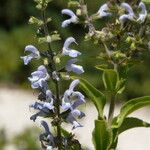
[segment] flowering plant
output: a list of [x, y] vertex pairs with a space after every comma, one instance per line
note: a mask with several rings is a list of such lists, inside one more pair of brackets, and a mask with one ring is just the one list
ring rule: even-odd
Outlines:
[[[67, 149], [72, 150], [78, 150], [83, 148], [78, 140], [74, 138], [74, 135], [65, 130], [61, 125], [65, 122], [72, 124], [72, 129], [84, 126], [79, 123], [78, 119], [85, 117], [84, 113], [77, 108], [79, 106], [85, 103], [85, 97], [81, 92], [74, 90], [78, 85], [86, 95], [86, 97], [94, 103], [98, 113], [97, 119], [95, 121], [95, 127], [93, 133], [93, 142], [96, 150], [111, 150], [116, 149], [119, 134], [129, 129], [137, 127], [150, 127], [149, 123], [143, 121], [138, 118], [132, 118], [127, 116], [132, 113], [132, 112], [142, 107], [150, 105], [150, 96], [146, 96], [133, 99], [130, 100], [123, 105], [118, 116], [114, 116], [115, 105], [117, 101], [118, 96], [124, 92], [129, 71], [135, 64], [135, 62], [141, 63], [141, 57], [145, 50], [149, 48], [149, 39], [148, 14], [145, 4], [141, 1], [137, 1], [135, 0], [130, 3], [124, 2], [120, 0], [111, 0], [101, 5], [96, 14], [89, 15], [87, 5], [84, 0], [69, 0], [68, 6], [76, 11], [66, 8], [61, 11], [62, 15], [66, 15], [70, 18], [63, 21], [61, 27], [66, 28], [74, 24], [79, 24], [84, 25], [85, 31], [85, 41], [90, 41], [100, 46], [101, 50], [97, 58], [99, 63], [95, 67], [103, 73], [102, 78], [105, 89], [106, 92], [102, 92], [94, 87], [90, 82], [78, 76], [79, 75], [85, 72], [81, 65], [77, 65], [78, 60], [77, 57], [82, 53], [69, 47], [72, 44], [77, 43], [74, 37], [67, 37], [61, 51], [55, 52], [52, 48], [51, 44], [55, 41], [61, 40], [60, 36], [57, 31], [50, 32], [48, 26], [52, 20], [51, 18], [47, 18], [46, 13], [47, 6], [53, 0], [35, 0], [37, 9], [41, 12], [41, 19], [32, 16], [29, 20], [29, 24], [34, 24], [37, 28], [38, 33], [37, 37], [39, 44], [47, 44], [47, 50], [43, 51], [38, 50], [34, 45], [29, 45], [25, 47], [25, 52], [29, 52], [30, 54], [26, 56], [22, 56], [25, 65], [27, 65], [34, 59], [43, 59], [43, 64], [38, 67], [37, 70], [31, 73], [31, 77], [28, 78], [31, 83], [31, 88], [40, 90], [39, 91], [38, 101], [29, 106], [38, 112], [30, 117], [34, 122], [38, 117], [51, 118], [51, 126], [55, 129], [56, 133], [52, 133], [49, 128], [48, 124], [45, 120], [40, 122], [45, 131], [39, 137], [42, 148], [49, 150], [57, 148], [59, 150]], [[62, 83], [61, 80], [72, 80], [68, 89], [61, 95], [59, 86]], [[110, 105], [108, 116], [104, 115], [104, 108], [107, 101]], [[99, 27], [95, 27], [94, 23], [99, 20], [105, 24], [105, 26]], [[64, 66], [60, 65], [63, 58], [67, 58], [67, 62]], [[49, 82], [54, 83], [55, 91], [52, 91]], [[72, 76], [72, 73], [77, 74]]]

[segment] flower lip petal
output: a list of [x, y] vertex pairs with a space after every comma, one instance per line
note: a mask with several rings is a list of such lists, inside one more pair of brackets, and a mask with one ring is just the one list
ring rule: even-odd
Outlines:
[[27, 56], [21, 56], [20, 58], [24, 61], [24, 65], [28, 65], [29, 63], [33, 58], [33, 57], [29, 55]]
[[79, 51], [71, 49], [67, 49], [69, 50], [69, 56], [74, 58], [78, 56], [78, 55], [82, 55], [81, 54]]
[[78, 128], [79, 127], [83, 127], [81, 124], [76, 121], [73, 121], [73, 126], [72, 130]]
[[71, 17], [76, 16], [73, 11], [72, 11], [69, 9], [64, 9], [60, 12], [63, 14], [69, 15]]
[[28, 51], [33, 53], [37, 53], [38, 50], [35, 46], [31, 45], [27, 45], [25, 48], [25, 52]]
[[61, 27], [64, 28], [68, 26], [71, 22], [71, 21], [72, 20], [68, 19], [64, 21], [63, 20]]

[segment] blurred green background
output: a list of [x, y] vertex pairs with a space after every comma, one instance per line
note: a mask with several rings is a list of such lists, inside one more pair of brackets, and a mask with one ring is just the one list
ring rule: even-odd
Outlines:
[[[37, 45], [36, 41], [35, 36], [36, 29], [32, 26], [28, 24], [28, 20], [30, 16], [39, 16], [38, 12], [35, 8], [35, 3], [31, 0], [1, 0], [0, 3], [0, 66], [0, 83], [1, 87], [4, 85], [10, 86], [11, 85], [16, 86], [23, 89], [30, 88], [30, 84], [28, 83], [27, 78], [37, 65], [34, 61], [28, 66], [24, 66], [22, 61], [19, 57], [24, 54], [24, 47], [29, 44], [32, 44], [40, 48], [40, 45]], [[52, 17], [53, 21], [50, 25], [50, 30], [58, 30], [61, 36], [64, 41], [68, 36], [72, 36], [76, 38], [79, 45], [75, 48], [82, 51], [82, 57], [80, 60], [84, 67], [86, 73], [83, 75], [86, 78], [98, 88], [103, 90], [102, 80], [101, 76], [101, 72], [92, 67], [95, 64], [97, 64], [97, 60], [95, 58], [101, 49], [92, 43], [83, 41], [85, 32], [83, 27], [80, 25], [73, 25], [68, 27], [64, 29], [60, 28], [62, 20], [64, 19], [61, 14], [61, 10], [67, 7], [67, 0], [54, 0], [51, 4], [48, 9], [48, 14]], [[150, 94], [150, 71], [149, 67], [150, 63], [150, 51], [144, 54], [144, 63], [133, 68], [130, 72], [125, 93], [121, 99], [126, 100], [133, 97], [141, 96]], [[20, 135], [16, 136], [13, 142], [17, 145], [17, 149], [20, 150], [20, 146], [24, 141], [25, 148], [21, 148], [21, 150], [33, 150], [38, 149], [35, 140], [31, 140], [33, 136], [35, 137], [34, 130], [28, 129]], [[98, 0], [86, 0], [91, 14], [96, 12], [99, 8], [100, 4], [104, 2]], [[0, 150], [6, 144], [7, 138], [4, 130], [0, 130]], [[57, 50], [61, 50], [63, 43], [57, 42], [52, 45], [53, 49]], [[150, 8], [150, 0], [145, 0]], [[97, 25], [101, 24], [100, 20]]]

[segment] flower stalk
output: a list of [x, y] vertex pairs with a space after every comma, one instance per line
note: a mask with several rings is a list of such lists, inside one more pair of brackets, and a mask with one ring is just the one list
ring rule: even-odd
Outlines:
[[[58, 120], [56, 124], [57, 130], [57, 137], [58, 141], [57, 139], [58, 143], [57, 142], [58, 146], [58, 150], [61, 150], [62, 139], [61, 134], [61, 124], [60, 109], [61, 102], [60, 97], [59, 82], [59, 81], [54, 79], [53, 82], [54, 80], [55, 85], [56, 99], [56, 103], [55, 103], [57, 115], [57, 120]], [[48, 47], [48, 53], [50, 57], [50, 62], [48, 66], [50, 67], [51, 71], [51, 73], [55, 71], [56, 71], [56, 67], [54, 59], [54, 53], [51, 47], [51, 43], [49, 42], [47, 43]], [[46, 16], [45, 9], [43, 9], [42, 12], [42, 17], [44, 24], [43, 23], [44, 32], [46, 37], [49, 36], [48, 26], [47, 25]], [[52, 78], [52, 73], [51, 76]]]

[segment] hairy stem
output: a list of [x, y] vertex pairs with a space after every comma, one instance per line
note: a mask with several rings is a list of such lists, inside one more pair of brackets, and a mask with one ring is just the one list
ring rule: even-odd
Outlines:
[[[58, 146], [58, 150], [61, 150], [62, 139], [61, 134], [61, 128], [60, 113], [60, 103], [61, 105], [60, 97], [59, 82], [57, 80], [53, 80], [55, 84], [56, 96], [56, 110], [57, 112], [58, 122], [56, 126], [57, 126], [57, 130]], [[54, 53], [51, 47], [51, 45], [48, 41], [48, 52], [50, 56], [50, 64], [52, 73], [54, 71], [56, 71], [56, 66], [54, 60]], [[46, 9], [42, 10], [42, 17], [44, 24], [43, 26], [44, 30], [45, 36], [49, 36], [49, 33], [46, 19], [45, 10]], [[52, 77], [52, 74], [51, 75]]]

